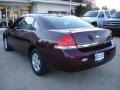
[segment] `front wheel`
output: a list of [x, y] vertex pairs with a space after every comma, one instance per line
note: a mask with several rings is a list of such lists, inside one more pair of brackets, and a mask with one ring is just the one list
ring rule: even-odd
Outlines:
[[3, 45], [5, 50], [7, 51], [11, 51], [12, 49], [12, 48], [9, 44], [7, 38], [4, 38], [3, 41]]
[[40, 76], [41, 76], [47, 73], [49, 69], [47, 67], [40, 52], [36, 49], [33, 49], [31, 52], [31, 62], [32, 68], [35, 73], [36, 74]]

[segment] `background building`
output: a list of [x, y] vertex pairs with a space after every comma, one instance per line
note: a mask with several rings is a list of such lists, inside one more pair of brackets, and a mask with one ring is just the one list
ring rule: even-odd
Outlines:
[[[56, 13], [69, 14], [70, 12], [70, 2], [65, 0], [0, 0], [0, 23], [2, 22], [6, 22], [8, 26], [8, 24], [9, 20], [13, 20], [13, 21], [20, 16], [24, 14], [31, 13]], [[71, 3], [72, 9], [73, 14], [75, 10], [75, 8], [76, 6], [80, 5], [84, 5], [84, 3], [73, 2]], [[1, 23], [4, 24], [6, 23]]]

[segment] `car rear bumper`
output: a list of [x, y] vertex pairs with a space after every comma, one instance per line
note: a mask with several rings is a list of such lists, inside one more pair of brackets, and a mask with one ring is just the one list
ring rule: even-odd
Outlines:
[[[98, 66], [107, 62], [111, 60], [112, 60], [113, 56], [114, 57], [116, 50], [113, 48], [112, 48], [108, 50], [103, 51], [105, 50], [101, 50], [95, 53], [94, 51], [93, 53], [86, 55], [84, 55], [79, 59], [75, 61], [76, 60], [71, 59], [67, 62], [66, 67], [64, 70], [67, 71], [74, 71], [87, 69]], [[95, 54], [100, 52], [104, 52], [105, 56], [105, 58], [103, 60], [99, 61], [95, 61]], [[82, 61], [82, 58], [88, 58], [88, 61]]]
[[[59, 70], [68, 71], [76, 71], [90, 68], [95, 67], [99, 65], [103, 64], [109, 61], [115, 56], [116, 50], [116, 46], [117, 45], [113, 44], [111, 46], [106, 48], [95, 51], [94, 50], [89, 52], [90, 51], [86, 52], [80, 52], [80, 50], [79, 49], [69, 50], [55, 50], [55, 51], [53, 50], [48, 53], [47, 52], [44, 56], [46, 64], [51, 68]], [[104, 52], [104, 59], [100, 61], [97, 61], [96, 63], [95, 58], [95, 54], [99, 53], [103, 52]], [[89, 59], [87, 60], [84, 59]]]

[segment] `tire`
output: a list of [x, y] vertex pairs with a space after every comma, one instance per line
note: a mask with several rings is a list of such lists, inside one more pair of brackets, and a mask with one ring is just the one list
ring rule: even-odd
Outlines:
[[3, 41], [3, 45], [5, 50], [8, 51], [12, 51], [12, 48], [8, 42], [7, 38], [4, 38]]
[[36, 74], [39, 76], [46, 75], [44, 74], [48, 73], [49, 70], [46, 65], [41, 54], [37, 49], [33, 49], [31, 52], [30, 56], [31, 60], [31, 65], [34, 72]]

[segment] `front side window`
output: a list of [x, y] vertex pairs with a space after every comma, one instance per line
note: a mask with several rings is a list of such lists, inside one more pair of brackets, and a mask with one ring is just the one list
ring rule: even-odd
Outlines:
[[16, 29], [20, 29], [20, 24], [23, 18], [22, 16], [22, 18], [18, 18], [13, 24], [13, 27], [12, 28]]
[[111, 16], [109, 11], [105, 11], [105, 15], [108, 17], [110, 17]]
[[104, 18], [104, 13], [102, 12], [100, 12], [98, 16], [100, 18]]

